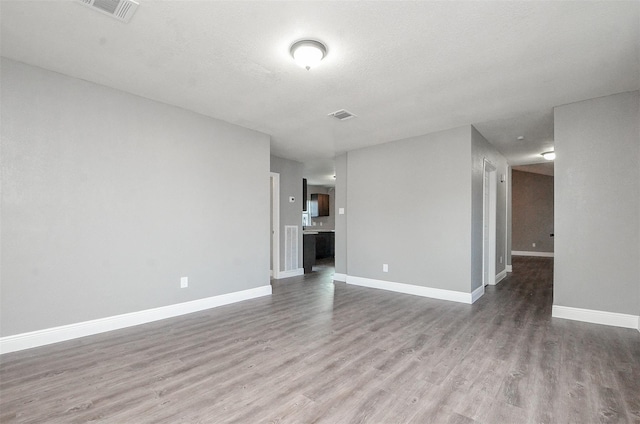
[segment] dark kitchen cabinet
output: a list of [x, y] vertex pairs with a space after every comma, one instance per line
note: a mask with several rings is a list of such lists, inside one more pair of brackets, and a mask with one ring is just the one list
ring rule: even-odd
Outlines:
[[317, 232], [305, 234], [303, 236], [303, 261], [304, 273], [309, 273], [313, 271], [313, 268], [316, 263], [316, 259], [331, 258], [335, 257], [335, 237], [333, 232], [326, 231], [328, 232]]
[[329, 209], [329, 195], [327, 194], [315, 193], [317, 194], [311, 194], [310, 209], [311, 217], [330, 216]]
[[306, 212], [307, 210], [307, 179], [303, 178], [303, 195], [302, 200], [303, 212]]
[[335, 236], [333, 232], [319, 232], [315, 237], [315, 255], [316, 259], [320, 259], [325, 258], [334, 257]]
[[308, 273], [312, 272], [313, 266], [315, 265], [316, 257], [316, 234], [303, 234], [303, 261], [304, 273]]

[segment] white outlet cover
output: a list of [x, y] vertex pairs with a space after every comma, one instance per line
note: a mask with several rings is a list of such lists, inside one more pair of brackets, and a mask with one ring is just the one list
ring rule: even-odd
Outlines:
[[388, 272], [388, 264], [383, 264], [383, 272]]
[[188, 286], [188, 277], [181, 277], [180, 282], [180, 287], [183, 288], [187, 288]]
[[294, 196], [290, 196], [289, 198], [289, 202], [292, 203], [296, 202], [295, 201], [295, 197]]
[[338, 212], [340, 215], [344, 215], [345, 211], [345, 209], [343, 208], [339, 208]]

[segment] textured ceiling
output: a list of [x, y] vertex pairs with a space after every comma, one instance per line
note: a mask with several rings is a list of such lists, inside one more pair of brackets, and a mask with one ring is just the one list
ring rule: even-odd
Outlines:
[[[1, 1], [1, 52], [3, 56], [198, 112], [272, 135], [272, 154], [304, 162], [305, 169], [331, 176], [331, 159], [343, 151], [473, 123], [513, 164], [530, 163], [541, 148], [552, 144], [552, 110], [553, 106], [640, 88], [640, 2], [499, 1], [453, 2], [327, 2], [159, 1], [143, 0], [128, 25], [96, 12], [76, 1]], [[329, 53], [321, 65], [310, 72], [296, 66], [288, 54], [291, 43], [307, 36], [327, 43]], [[357, 118], [342, 122], [326, 115], [342, 107], [356, 114]], [[510, 143], [515, 136], [524, 134], [526, 143]], [[314, 184], [326, 182], [311, 178]]]
[[480, 123], [474, 123], [475, 127], [500, 151], [509, 158], [510, 165], [530, 164], [546, 161], [540, 154], [554, 149], [554, 128], [553, 107], [523, 114]]

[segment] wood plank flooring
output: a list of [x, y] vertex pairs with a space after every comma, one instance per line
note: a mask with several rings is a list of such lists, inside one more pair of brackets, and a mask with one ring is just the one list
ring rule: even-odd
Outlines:
[[394, 423], [640, 423], [640, 332], [551, 318], [553, 261], [546, 258], [514, 258], [514, 273], [472, 305], [422, 298], [331, 282], [327, 266], [309, 275], [275, 282], [273, 295], [190, 315], [2, 356], [0, 366], [0, 423]]

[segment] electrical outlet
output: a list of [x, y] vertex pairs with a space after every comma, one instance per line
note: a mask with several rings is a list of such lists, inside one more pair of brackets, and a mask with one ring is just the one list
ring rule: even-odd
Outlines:
[[187, 288], [188, 286], [188, 277], [181, 277], [180, 282], [180, 287], [183, 288]]
[[503, 262], [503, 256], [500, 256], [499, 261], [500, 264], [504, 263]]
[[534, 243], [536, 242], [532, 243], [532, 247], [536, 247], [536, 243]]
[[388, 272], [388, 264], [383, 264], [383, 272]]

